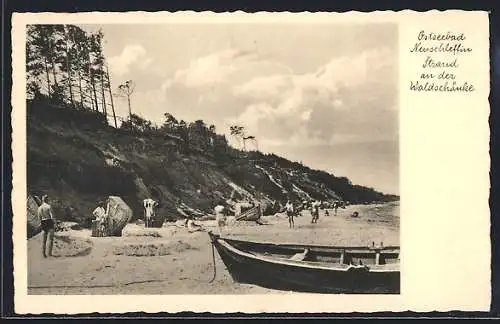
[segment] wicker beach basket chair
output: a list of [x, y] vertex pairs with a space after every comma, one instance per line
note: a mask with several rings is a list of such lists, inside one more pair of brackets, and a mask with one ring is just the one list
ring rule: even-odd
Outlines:
[[109, 236], [122, 236], [122, 231], [127, 224], [131, 219], [133, 214], [132, 210], [120, 197], [116, 196], [109, 196], [108, 199], [109, 206], [109, 210], [107, 220], [108, 221], [107, 230]]
[[41, 223], [38, 217], [37, 212], [39, 206], [37, 202], [32, 196], [28, 196], [27, 203], [27, 234], [28, 238], [30, 238], [36, 235], [41, 232]]

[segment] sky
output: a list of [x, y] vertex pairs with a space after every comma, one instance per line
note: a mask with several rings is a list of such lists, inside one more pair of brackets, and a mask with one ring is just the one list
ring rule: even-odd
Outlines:
[[[279, 24], [206, 24], [116, 25], [81, 26], [89, 30], [101, 28], [104, 34], [104, 53], [108, 61], [113, 88], [130, 79], [137, 85], [131, 99], [132, 112], [161, 125], [164, 113], [169, 112], [179, 120], [191, 121], [202, 119], [207, 125], [214, 124], [218, 133], [229, 134], [229, 126], [235, 124], [245, 126], [248, 135], [256, 136], [258, 148], [264, 152], [272, 152], [294, 161], [300, 161], [312, 168], [325, 170], [337, 176], [347, 176], [353, 183], [370, 187], [388, 193], [399, 194], [398, 69], [398, 32], [396, 24], [311, 24], [307, 25]], [[115, 98], [117, 114], [126, 117], [128, 109], [125, 99]], [[249, 142], [247, 148], [253, 148]]]

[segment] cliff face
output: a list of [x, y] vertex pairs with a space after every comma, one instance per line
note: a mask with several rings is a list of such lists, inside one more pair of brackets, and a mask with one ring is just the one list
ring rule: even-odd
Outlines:
[[349, 179], [336, 177], [325, 172], [312, 170], [300, 164], [272, 155], [266, 155], [259, 152], [242, 152], [226, 146], [212, 150], [202, 149], [191, 144], [188, 150], [180, 138], [166, 134], [145, 134], [118, 129], [108, 126], [104, 118], [92, 112], [53, 106], [43, 103], [29, 103], [28, 108], [27, 132], [28, 190], [32, 195], [50, 194], [58, 219], [77, 221], [87, 226], [97, 201], [111, 195], [120, 196], [132, 208], [135, 218], [142, 218], [142, 199], [151, 197], [161, 202], [159, 213], [170, 219], [178, 217], [176, 208], [181, 202], [194, 214], [203, 214], [211, 211], [215, 203], [243, 200], [283, 201], [290, 195], [297, 199], [344, 199], [352, 203], [395, 200], [399, 198], [385, 195], [371, 189], [350, 184]]

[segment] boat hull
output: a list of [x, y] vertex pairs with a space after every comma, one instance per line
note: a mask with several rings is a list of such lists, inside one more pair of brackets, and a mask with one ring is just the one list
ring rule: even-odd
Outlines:
[[353, 268], [347, 271], [343, 270], [327, 269], [297, 266], [249, 256], [236, 249], [228, 247], [228, 243], [223, 240], [216, 238], [212, 240], [220, 256], [234, 280], [240, 283], [255, 284], [266, 288], [299, 292], [318, 293], [353, 294], [400, 294], [400, 271], [372, 272], [362, 268]]

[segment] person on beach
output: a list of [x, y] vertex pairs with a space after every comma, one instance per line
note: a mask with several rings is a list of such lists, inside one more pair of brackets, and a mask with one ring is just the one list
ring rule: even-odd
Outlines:
[[104, 202], [100, 201], [99, 200], [98, 205], [94, 211], [93, 210], [93, 215], [98, 223], [99, 229], [101, 233], [105, 231], [107, 215], [107, 213], [104, 207], [105, 206]]
[[288, 200], [285, 206], [285, 208], [289, 223], [289, 228], [294, 227], [294, 208], [293, 203], [289, 200]]
[[311, 223], [314, 223], [314, 206], [313, 202], [309, 202], [308, 200], [306, 207], [307, 205], [306, 209], [310, 211], [311, 215], [312, 218]]
[[192, 218], [186, 218], [186, 226], [188, 230], [188, 232], [192, 233], [197, 231], [201, 231], [203, 230], [201, 225], [196, 224]]
[[226, 225], [226, 217], [224, 213], [225, 207], [220, 203], [214, 207], [214, 210], [217, 224], [218, 232], [219, 235], [222, 235], [223, 229]]
[[37, 211], [37, 215], [41, 222], [41, 226], [43, 233], [43, 240], [42, 253], [45, 259], [47, 257], [46, 250], [47, 240], [47, 236], [49, 239], [49, 244], [48, 255], [52, 257], [52, 252], [54, 239], [55, 225], [55, 218], [53, 214], [51, 205], [47, 202], [49, 201], [47, 194], [42, 197], [42, 204], [38, 207]]
[[319, 212], [320, 202], [318, 201], [316, 201], [312, 203], [312, 219], [311, 223], [317, 223], [317, 222], [319, 218]]
[[307, 201], [303, 201], [302, 204], [302, 210], [308, 210], [309, 208], [309, 202]]
[[256, 206], [257, 206], [257, 209], [258, 217], [255, 221], [257, 224], [262, 225], [264, 224], [261, 221], [262, 216], [263, 218], [263, 207], [261, 202], [258, 202]]
[[147, 228], [152, 226], [152, 222], [155, 216], [155, 209], [158, 205], [158, 202], [150, 198], [148, 198], [143, 200], [144, 211], [145, 221], [145, 227]]
[[335, 201], [334, 204], [334, 215], [337, 216], [337, 211], [339, 207], [340, 203], [339, 201]]

